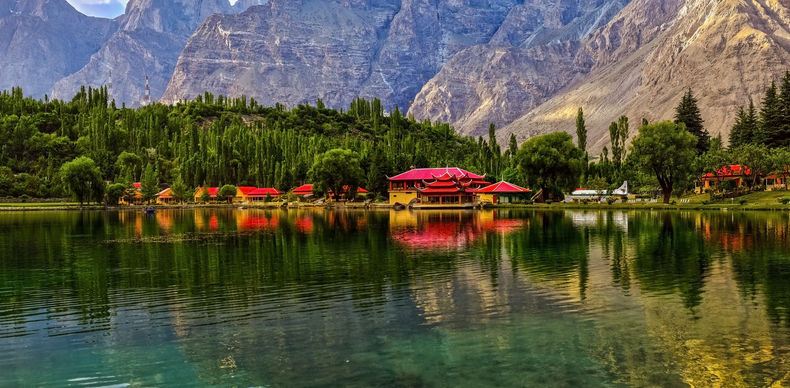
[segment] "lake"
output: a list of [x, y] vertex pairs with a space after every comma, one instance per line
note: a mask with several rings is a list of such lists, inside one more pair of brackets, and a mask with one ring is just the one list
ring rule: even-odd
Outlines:
[[545, 211], [509, 210], [454, 212], [194, 209], [161, 210], [151, 217], [138, 212], [33, 212], [0, 214], [0, 386], [359, 386], [450, 387], [511, 386], [765, 386], [790, 384], [790, 213]]

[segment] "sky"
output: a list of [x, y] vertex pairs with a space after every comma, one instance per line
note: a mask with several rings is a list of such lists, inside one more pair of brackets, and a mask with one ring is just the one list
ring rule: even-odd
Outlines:
[[126, 4], [129, 0], [67, 0], [74, 8], [86, 15], [109, 18], [114, 18], [124, 13]]
[[[82, 13], [91, 16], [110, 18], [114, 18], [124, 13], [128, 0], [67, 0], [73, 7]], [[231, 0], [230, 3], [235, 4], [236, 0]]]

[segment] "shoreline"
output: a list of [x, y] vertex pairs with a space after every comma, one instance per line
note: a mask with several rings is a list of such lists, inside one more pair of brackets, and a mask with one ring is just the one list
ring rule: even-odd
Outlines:
[[[55, 211], [140, 211], [151, 206], [158, 210], [203, 209], [236, 209], [259, 210], [290, 209], [341, 209], [364, 210], [393, 210], [393, 206], [387, 203], [367, 204], [361, 203], [336, 205], [332, 204], [291, 203], [245, 204], [192, 204], [170, 205], [143, 205], [121, 206], [88, 205], [82, 206], [75, 204], [52, 205], [46, 206], [47, 202], [25, 202], [23, 203], [7, 203], [0, 205], [0, 213]], [[551, 204], [534, 204], [524, 205], [512, 204], [504, 205], [500, 204], [486, 206], [483, 210], [504, 209], [547, 210], [594, 210], [598, 211], [611, 210], [684, 211], [790, 211], [790, 205], [776, 204], [765, 204], [711, 203], [707, 204], [695, 203], [664, 204], [660, 203], [621, 203], [609, 204], [591, 203], [587, 204], [573, 203], [555, 203]], [[429, 209], [405, 209], [397, 211], [425, 211]]]

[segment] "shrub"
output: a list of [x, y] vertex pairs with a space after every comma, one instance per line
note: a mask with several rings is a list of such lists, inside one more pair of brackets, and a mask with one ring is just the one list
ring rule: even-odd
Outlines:
[[782, 205], [788, 205], [786, 204], [790, 203], [790, 198], [789, 198], [784, 197], [779, 199], [780, 203], [784, 204]]
[[741, 199], [738, 201], [739, 205], [745, 205], [747, 202], [747, 200], [743, 199]]
[[670, 205], [677, 205], [677, 201], [676, 200], [672, 200], [670, 203]]
[[609, 205], [613, 205], [616, 201], [616, 199], [612, 197], [608, 197], [606, 200], [607, 204]]
[[553, 200], [549, 200], [551, 199], [547, 200], [544, 202], [548, 205], [551, 205], [553, 202]]

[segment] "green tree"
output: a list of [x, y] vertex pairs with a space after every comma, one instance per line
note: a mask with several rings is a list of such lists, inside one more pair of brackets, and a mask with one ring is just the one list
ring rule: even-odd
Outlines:
[[735, 164], [738, 164], [745, 168], [741, 169], [744, 180], [749, 188], [753, 188], [759, 185], [761, 178], [766, 174], [772, 171], [774, 167], [773, 164], [774, 160], [771, 156], [768, 146], [757, 144], [746, 144], [732, 150], [732, 153]]
[[218, 190], [217, 197], [218, 201], [221, 198], [225, 199], [229, 203], [231, 203], [237, 192], [236, 186], [227, 184], [228, 185], [224, 185]]
[[209, 192], [208, 188], [205, 184], [202, 188], [200, 196], [201, 202], [205, 204], [209, 203], [211, 199], [211, 196]]
[[770, 147], [782, 145], [787, 145], [788, 139], [782, 134], [783, 121], [780, 102], [775, 82], [772, 82], [771, 86], [767, 90], [763, 99], [759, 117], [759, 136], [755, 143], [762, 144]]
[[125, 151], [122, 151], [117, 158], [115, 165], [118, 172], [118, 176], [128, 183], [134, 182], [140, 177], [142, 165], [142, 159], [136, 154]]
[[775, 148], [770, 151], [771, 166], [777, 171], [779, 176], [781, 176], [786, 190], [788, 189], [788, 184], [787, 180], [790, 175], [790, 150], [786, 148]]
[[335, 148], [316, 156], [308, 175], [314, 186], [314, 191], [318, 194], [323, 194], [332, 191], [337, 198], [344, 192], [343, 187], [348, 186], [348, 197], [353, 197], [359, 186], [364, 180], [364, 173], [360, 165], [360, 157], [356, 152], [347, 149]]
[[515, 134], [511, 133], [509, 140], [508, 146], [509, 162], [509, 166], [514, 168], [517, 167], [516, 158], [518, 151], [518, 145], [517, 140]]
[[151, 163], [147, 164], [142, 176], [141, 182], [141, 192], [143, 200], [149, 203], [153, 200], [155, 200], [159, 191], [160, 191], [159, 184], [159, 177], [157, 172]]
[[518, 168], [512, 167], [508, 167], [503, 170], [502, 175], [502, 180], [511, 183], [521, 186], [526, 186], [525, 180], [524, 180], [522, 175]]
[[693, 95], [691, 88], [688, 88], [675, 110], [675, 123], [678, 124], [682, 123], [685, 124], [687, 131], [697, 138], [696, 150], [697, 155], [701, 155], [708, 150], [710, 141], [710, 135], [703, 125], [704, 122], [699, 109], [697, 100]]
[[118, 205], [119, 200], [124, 196], [127, 186], [123, 183], [114, 183], [108, 185], [106, 189], [106, 200], [109, 205], [114, 206]]
[[104, 185], [100, 170], [92, 159], [82, 156], [63, 164], [60, 169], [60, 177], [66, 188], [81, 205], [92, 200], [98, 202], [103, 198]]
[[179, 203], [185, 202], [191, 195], [187, 192], [188, 189], [180, 174], [179, 174], [171, 187], [171, 191], [174, 199]]
[[576, 125], [577, 143], [579, 148], [586, 154], [587, 150], [587, 131], [583, 111], [584, 110], [580, 107], [577, 112]]
[[563, 190], [569, 191], [575, 188], [582, 172], [583, 156], [581, 150], [574, 145], [572, 137], [563, 131], [534, 137], [523, 144], [518, 155], [519, 165], [529, 186], [542, 190], [544, 201], [549, 193], [561, 195]]
[[731, 130], [729, 144], [730, 148], [736, 148], [742, 145], [755, 143], [759, 139], [756, 139], [759, 131], [757, 113], [753, 103], [750, 99], [748, 110], [744, 110], [741, 106], [736, 118], [736, 121]]
[[648, 173], [654, 174], [662, 190], [664, 203], [668, 203], [675, 187], [686, 182], [691, 174], [691, 167], [696, 151], [697, 139], [687, 131], [684, 124], [676, 124], [669, 121], [665, 121], [640, 127], [639, 132], [632, 142], [630, 156], [633, 160], [635, 166]]

